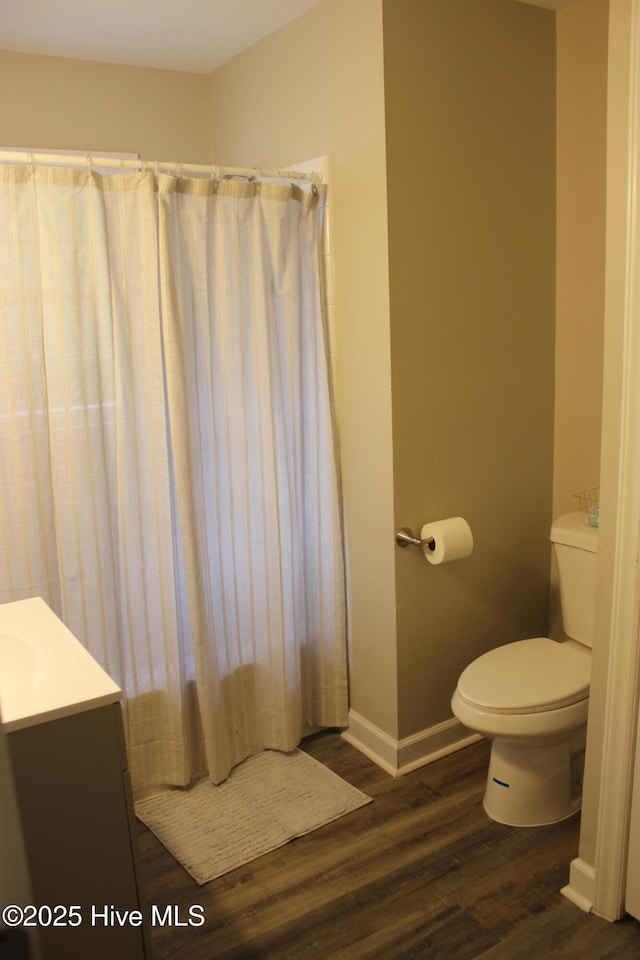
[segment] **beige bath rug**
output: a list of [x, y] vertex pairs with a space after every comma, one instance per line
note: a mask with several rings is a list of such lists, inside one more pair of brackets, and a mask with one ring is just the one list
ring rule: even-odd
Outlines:
[[172, 790], [135, 805], [136, 814], [149, 828], [200, 885], [222, 875], [368, 803], [372, 800], [301, 750], [289, 754], [269, 750], [248, 759], [234, 769], [228, 779], [218, 787], [204, 780], [189, 788]]

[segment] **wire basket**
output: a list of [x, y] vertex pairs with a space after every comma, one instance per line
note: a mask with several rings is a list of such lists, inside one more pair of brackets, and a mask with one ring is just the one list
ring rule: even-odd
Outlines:
[[578, 502], [579, 510], [585, 514], [584, 523], [593, 527], [598, 527], [599, 523], [599, 502], [600, 488], [596, 487], [573, 495]]
[[599, 504], [600, 492], [600, 486], [577, 493], [573, 495], [578, 502], [578, 507], [580, 511], [588, 514], [593, 508]]

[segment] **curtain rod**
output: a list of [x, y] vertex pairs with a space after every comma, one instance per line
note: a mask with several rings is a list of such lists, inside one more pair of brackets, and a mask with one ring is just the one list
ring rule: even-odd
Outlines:
[[77, 167], [94, 167], [103, 169], [147, 171], [157, 173], [161, 172], [175, 175], [192, 174], [213, 177], [228, 178], [232, 177], [276, 179], [296, 179], [322, 183], [322, 173], [284, 170], [268, 170], [253, 168], [241, 168], [162, 161], [146, 161], [142, 159], [123, 159], [110, 156], [69, 154], [52, 154], [36, 151], [22, 151], [0, 150], [0, 163], [48, 164]]

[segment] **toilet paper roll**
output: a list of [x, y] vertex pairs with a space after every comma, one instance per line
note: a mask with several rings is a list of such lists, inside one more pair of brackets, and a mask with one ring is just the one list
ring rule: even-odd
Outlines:
[[422, 527], [421, 536], [422, 541], [426, 541], [432, 538], [433, 542], [422, 544], [424, 554], [430, 563], [436, 565], [449, 562], [470, 555], [473, 549], [473, 538], [471, 530], [466, 520], [461, 517], [454, 517], [426, 524]]

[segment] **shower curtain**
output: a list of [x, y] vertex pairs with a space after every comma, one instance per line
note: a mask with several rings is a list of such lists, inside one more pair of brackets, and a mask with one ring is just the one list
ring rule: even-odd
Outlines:
[[134, 787], [138, 792], [164, 784], [184, 785], [205, 769], [216, 784], [242, 759], [264, 748], [294, 749], [305, 726], [346, 726], [347, 696], [343, 577], [337, 481], [319, 267], [319, 190], [313, 184], [184, 177], [142, 171], [102, 175], [89, 169], [26, 165], [0, 167], [0, 602], [41, 595], [123, 689], [126, 731]]

